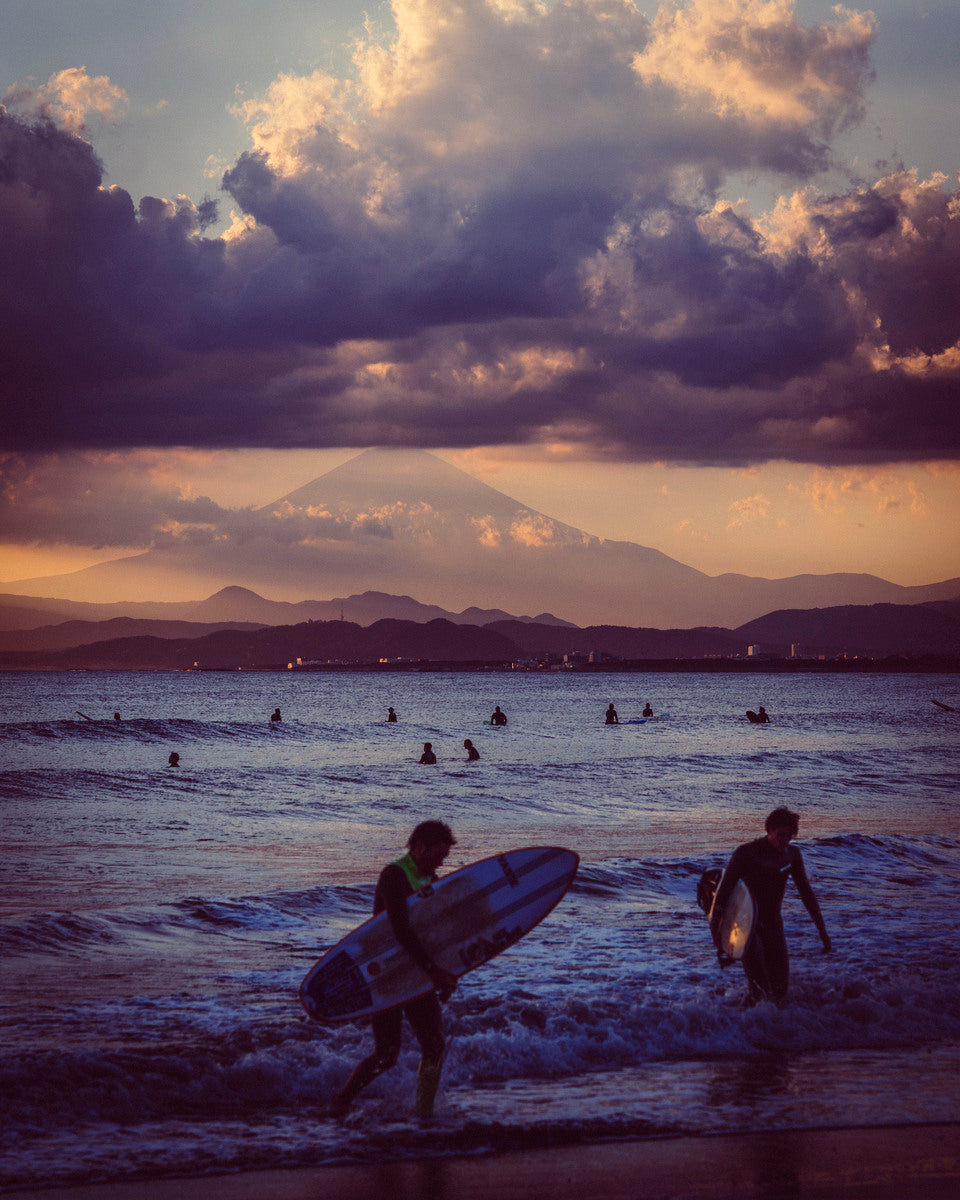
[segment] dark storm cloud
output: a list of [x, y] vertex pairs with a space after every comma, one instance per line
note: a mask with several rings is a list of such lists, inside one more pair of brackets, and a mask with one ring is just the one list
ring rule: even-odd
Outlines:
[[[765, 221], [717, 201], [725, 178], [734, 169], [808, 176], [830, 162], [829, 138], [861, 113], [871, 31], [868, 19], [847, 13], [827, 25], [804, 31], [777, 0], [696, 1], [649, 21], [623, 0], [572, 0], [549, 11], [470, 0], [438, 22], [432, 4], [395, 1], [396, 42], [360, 44], [350, 87], [323, 74], [280, 78], [262, 98], [243, 107], [253, 144], [223, 178], [240, 212], [222, 239], [202, 236], [210, 205], [146, 198], [136, 206], [124, 190], [103, 187], [101, 165], [75, 129], [51, 124], [49, 104], [34, 115], [0, 115], [0, 311], [7, 334], [0, 345], [0, 385], [6, 446], [31, 451], [72, 447], [449, 445], [565, 439], [630, 458], [738, 463], [773, 458], [834, 462], [956, 454], [959, 316], [953, 297], [960, 266], [960, 205], [940, 185], [901, 174], [843, 195], [796, 194]], [[171, 528], [203, 525], [169, 505]]]

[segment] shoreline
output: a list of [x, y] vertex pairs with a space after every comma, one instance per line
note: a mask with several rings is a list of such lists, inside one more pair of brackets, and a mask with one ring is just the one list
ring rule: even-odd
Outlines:
[[319, 1200], [413, 1200], [555, 1200], [572, 1195], [578, 1200], [851, 1200], [952, 1200], [960, 1194], [960, 1122], [934, 1124], [808, 1129], [587, 1143], [477, 1155], [410, 1159], [384, 1162], [254, 1170], [228, 1175], [139, 1180], [3, 1192], [5, 1200]]

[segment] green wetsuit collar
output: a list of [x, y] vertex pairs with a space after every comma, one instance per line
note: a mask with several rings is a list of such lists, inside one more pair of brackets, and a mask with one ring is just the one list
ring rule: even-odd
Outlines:
[[421, 875], [410, 853], [409, 852], [393, 863], [403, 870], [413, 892], [416, 892], [434, 882], [434, 877], [429, 875]]

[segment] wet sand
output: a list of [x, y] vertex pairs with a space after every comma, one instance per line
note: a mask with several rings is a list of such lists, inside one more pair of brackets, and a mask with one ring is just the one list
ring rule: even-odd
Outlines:
[[8, 1193], [5, 1200], [202, 1200], [565, 1200], [788, 1200], [956, 1200], [960, 1195], [960, 1124], [941, 1124], [836, 1130], [811, 1130], [562, 1146], [472, 1157], [424, 1159], [357, 1166], [325, 1166], [187, 1179], [147, 1180], [71, 1188]]

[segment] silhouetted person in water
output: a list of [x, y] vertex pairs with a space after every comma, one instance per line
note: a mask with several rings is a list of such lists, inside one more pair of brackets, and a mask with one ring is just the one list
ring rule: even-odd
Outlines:
[[605, 723], [608, 725], [619, 724], [619, 718], [616, 710], [612, 702], [609, 705], [605, 715]]
[[497, 705], [490, 719], [490, 724], [494, 726], [505, 726], [507, 723], [507, 716], [501, 710], [500, 706]]
[[432, 749], [432, 742], [425, 742], [423, 748], [423, 752], [418, 762], [423, 765], [435, 765], [437, 761], [436, 756]]
[[121, 716], [119, 712], [115, 712], [113, 715], [113, 718], [115, 722], [120, 722], [121, 720]]
[[467, 762], [479, 761], [480, 757], [479, 753], [471, 739], [468, 738], [464, 740], [463, 745], [467, 752]]
[[332, 1116], [342, 1116], [362, 1089], [397, 1062], [402, 1043], [402, 1018], [405, 1013], [420, 1045], [421, 1053], [417, 1082], [415, 1111], [419, 1117], [431, 1117], [442, 1066], [444, 1042], [441, 1005], [456, 987], [456, 977], [433, 962], [409, 922], [407, 901], [410, 896], [436, 880], [436, 872], [456, 841], [448, 826], [438, 820], [421, 822], [409, 837], [407, 854], [383, 868], [376, 887], [373, 910], [375, 915], [385, 910], [395, 938], [434, 989], [400, 1007], [376, 1013], [371, 1018], [375, 1044], [374, 1052], [360, 1063], [343, 1086], [332, 1098], [330, 1109]]
[[642, 716], [645, 718], [650, 718], [654, 716], [653, 710], [649, 702], [647, 702], [642, 712]]
[[168, 767], [179, 767], [180, 763], [180, 755], [176, 752], [171, 752], [168, 761]]
[[397, 715], [393, 707], [388, 707], [388, 712], [387, 719], [388, 723], [396, 723], [398, 719]]
[[769, 723], [769, 717], [763, 705], [761, 705], [756, 713], [748, 709], [746, 714], [750, 723], [758, 724]]
[[281, 712], [278, 706], [271, 715], [270, 720], [272, 722], [282, 722]]
[[742, 879], [756, 903], [756, 919], [752, 939], [742, 960], [750, 992], [750, 999], [754, 1002], [766, 997], [781, 1005], [786, 997], [789, 979], [789, 958], [780, 911], [788, 877], [792, 875], [800, 896], [819, 933], [826, 954], [832, 947], [817, 900], [807, 878], [800, 849], [789, 844], [798, 831], [799, 816], [786, 808], [778, 808], [769, 814], [765, 823], [765, 837], [743, 844], [736, 849], [730, 859], [718, 890], [711, 921], [714, 932], [719, 929], [725, 907], [738, 881]]

